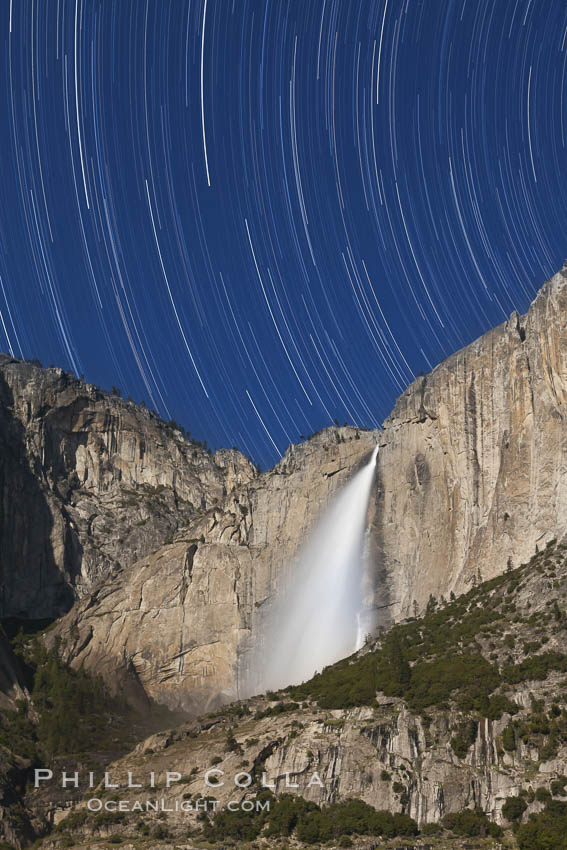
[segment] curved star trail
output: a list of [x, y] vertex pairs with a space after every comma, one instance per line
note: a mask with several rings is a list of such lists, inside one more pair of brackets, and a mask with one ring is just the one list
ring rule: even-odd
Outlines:
[[290, 442], [338, 419], [375, 428], [413, 377], [529, 303], [540, 284], [558, 268], [567, 254], [567, 7], [553, 0], [380, 0], [356, 3], [346, 0], [6, 0], [0, 7], [2, 97], [0, 101], [0, 349], [63, 366], [105, 387], [115, 386], [215, 445], [236, 445], [265, 467], [275, 461]]

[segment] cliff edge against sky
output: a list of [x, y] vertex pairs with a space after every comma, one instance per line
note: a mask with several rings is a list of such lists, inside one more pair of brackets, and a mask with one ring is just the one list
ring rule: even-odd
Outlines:
[[61, 372], [5, 358], [0, 365], [2, 404], [0, 420], [2, 508], [2, 608], [4, 616], [39, 618], [68, 614], [55, 631], [66, 639], [66, 658], [177, 708], [196, 711], [237, 696], [262, 616], [320, 511], [379, 443], [378, 468], [369, 511], [370, 548], [375, 578], [374, 600], [384, 624], [423, 610], [430, 596], [456, 594], [527, 559], [551, 537], [562, 537], [567, 527], [567, 449], [564, 423], [567, 380], [567, 268], [544, 285], [525, 317], [517, 315], [444, 361], [427, 376], [419, 377], [398, 401], [382, 432], [333, 427], [290, 449], [277, 466], [261, 475], [238, 451], [222, 451], [212, 455], [142, 408], [100, 391]]

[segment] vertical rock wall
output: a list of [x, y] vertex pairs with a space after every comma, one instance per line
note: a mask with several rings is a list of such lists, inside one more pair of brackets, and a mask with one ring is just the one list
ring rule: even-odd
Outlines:
[[567, 430], [566, 426], [567, 362], [567, 266], [542, 288], [526, 316], [511, 315], [511, 319], [443, 362], [431, 374], [417, 379], [397, 402], [392, 414], [385, 422], [378, 462], [379, 469], [374, 524], [374, 560], [386, 581], [392, 606], [389, 610], [396, 619], [413, 614], [414, 600], [421, 611], [430, 597], [462, 592], [474, 582], [503, 572], [510, 558], [515, 566], [528, 560], [537, 546], [567, 531]]

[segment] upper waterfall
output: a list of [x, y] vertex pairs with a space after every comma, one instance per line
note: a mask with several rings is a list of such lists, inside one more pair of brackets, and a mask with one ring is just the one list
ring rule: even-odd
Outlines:
[[352, 653], [359, 645], [363, 606], [364, 539], [369, 501], [378, 450], [376, 446], [369, 461], [332, 501], [319, 520], [290, 573], [288, 586], [273, 604], [263, 638], [261, 653], [255, 672], [262, 690], [273, 689], [302, 682], [324, 667]]

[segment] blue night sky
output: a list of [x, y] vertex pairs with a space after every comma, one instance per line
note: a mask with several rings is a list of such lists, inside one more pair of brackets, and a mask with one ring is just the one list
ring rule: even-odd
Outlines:
[[237, 445], [263, 466], [271, 465], [291, 442], [337, 420], [375, 427], [412, 379], [516, 310], [524, 312], [540, 286], [567, 257], [567, 6], [555, 0], [195, 0], [1, 0], [0, 203], [0, 349], [67, 368], [106, 388], [115, 385], [215, 447]]

